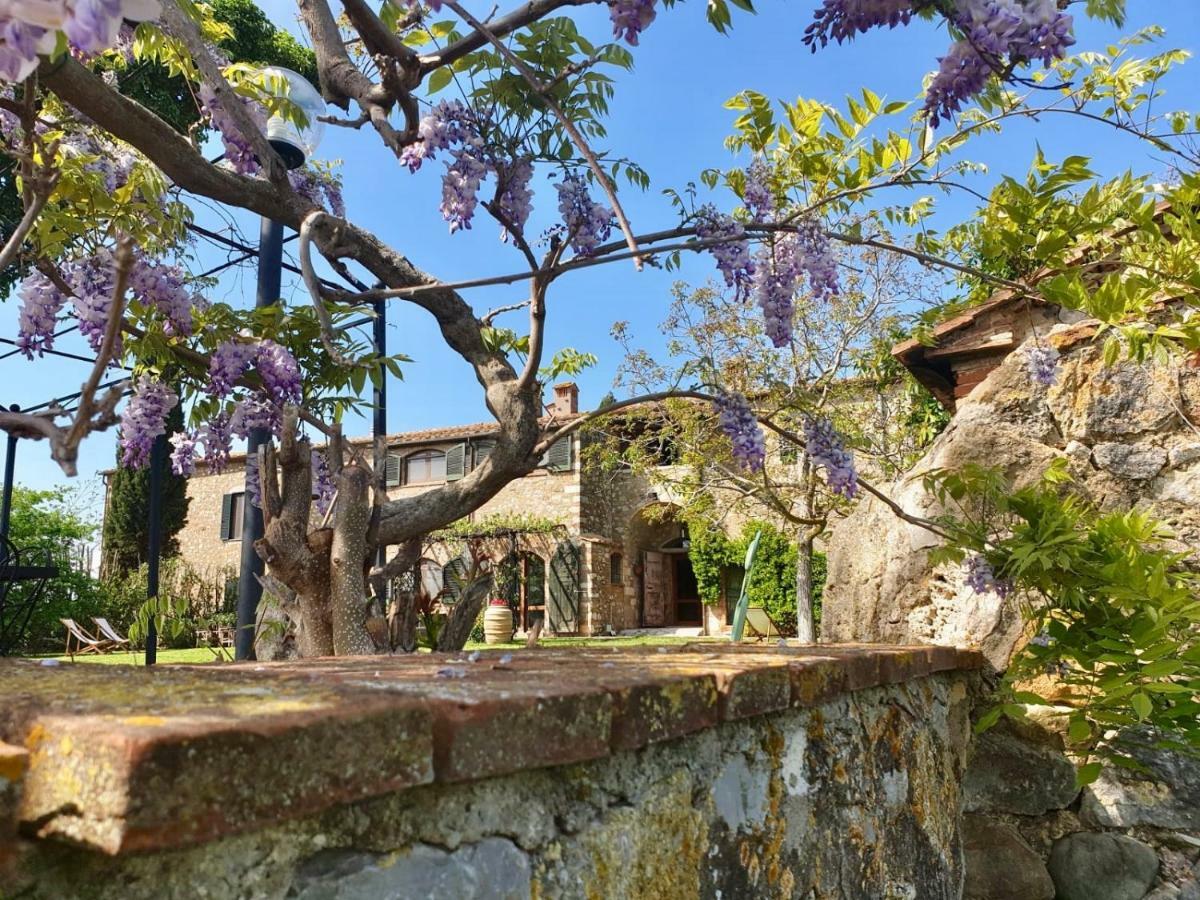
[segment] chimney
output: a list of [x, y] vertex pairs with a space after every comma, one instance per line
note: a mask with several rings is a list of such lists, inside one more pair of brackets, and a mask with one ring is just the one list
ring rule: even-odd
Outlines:
[[572, 382], [563, 382], [553, 386], [554, 397], [552, 412], [559, 416], [578, 414], [578, 386]]

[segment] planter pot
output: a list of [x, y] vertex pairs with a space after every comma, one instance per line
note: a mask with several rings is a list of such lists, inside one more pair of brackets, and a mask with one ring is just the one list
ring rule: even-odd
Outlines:
[[514, 629], [512, 610], [506, 606], [488, 606], [485, 613], [484, 622], [485, 642], [489, 644], [508, 642], [512, 640]]

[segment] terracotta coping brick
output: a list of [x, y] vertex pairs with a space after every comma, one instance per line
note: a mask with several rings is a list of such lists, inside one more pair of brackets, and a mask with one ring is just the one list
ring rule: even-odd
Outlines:
[[284, 663], [146, 667], [79, 665], [44, 666], [28, 660], [0, 660], [0, 738], [17, 748], [0, 747], [0, 766], [28, 764], [16, 814], [25, 835], [69, 840], [111, 854], [186, 846], [415, 785], [490, 777], [536, 767], [580, 762], [682, 736], [726, 721], [822, 703], [840, 694], [948, 670], [982, 666], [980, 654], [948, 648], [839, 645], [796, 647], [699, 642], [680, 648], [578, 648], [551, 650], [324, 659]]

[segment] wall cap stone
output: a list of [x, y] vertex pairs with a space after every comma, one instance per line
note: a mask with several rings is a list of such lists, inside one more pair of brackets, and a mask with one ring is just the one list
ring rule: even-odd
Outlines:
[[841, 694], [984, 664], [981, 654], [950, 648], [920, 646], [824, 645], [797, 647], [698, 642], [679, 648], [600, 648], [320, 659], [297, 662], [143, 667], [78, 664], [47, 667], [28, 660], [0, 660], [0, 740], [28, 750], [28, 763], [16, 809], [17, 824], [26, 837], [65, 840], [111, 855], [188, 846], [429, 782], [452, 783], [596, 759], [748, 717], [819, 705]]

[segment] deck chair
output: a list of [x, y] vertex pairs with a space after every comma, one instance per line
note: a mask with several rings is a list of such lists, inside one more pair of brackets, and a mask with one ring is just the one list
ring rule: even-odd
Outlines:
[[72, 661], [75, 654], [98, 653], [104, 653], [111, 647], [112, 642], [105, 638], [96, 638], [89, 634], [72, 619], [64, 618], [59, 620], [67, 629], [66, 646], [66, 653], [71, 657]]
[[746, 629], [751, 636], [760, 641], [774, 637], [780, 637], [781, 633], [779, 628], [770, 617], [766, 610], [760, 607], [751, 607], [747, 609], [746, 622]]
[[105, 617], [92, 617], [92, 620], [98, 630], [100, 637], [111, 642], [113, 648], [121, 647], [129, 644], [129, 639], [120, 635], [111, 625]]

